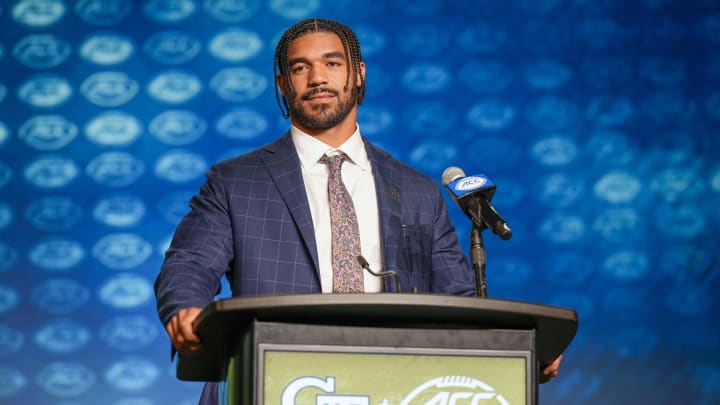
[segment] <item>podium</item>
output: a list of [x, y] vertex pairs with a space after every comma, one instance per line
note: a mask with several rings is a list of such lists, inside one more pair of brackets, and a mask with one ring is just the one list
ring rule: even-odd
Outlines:
[[194, 323], [202, 344], [201, 351], [180, 353], [177, 371], [178, 379], [193, 381], [225, 381], [220, 403], [237, 404], [387, 405], [438, 404], [536, 404], [539, 367], [550, 363], [568, 347], [576, 332], [578, 324], [577, 313], [571, 309], [513, 301], [441, 295], [409, 294], [308, 294], [233, 298], [216, 301], [204, 308]]

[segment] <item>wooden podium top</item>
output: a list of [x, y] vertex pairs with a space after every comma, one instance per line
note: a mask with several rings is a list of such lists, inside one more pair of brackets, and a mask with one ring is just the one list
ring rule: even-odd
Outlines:
[[568, 347], [575, 335], [578, 325], [577, 313], [572, 309], [514, 301], [448, 295], [380, 293], [376, 294], [309, 294], [243, 297], [216, 301], [207, 306], [195, 321], [196, 330], [203, 343], [203, 350], [199, 353], [181, 353], [178, 368], [178, 376], [182, 378], [183, 370], [188, 370], [187, 375], [202, 375], [201, 368], [221, 357], [226, 343], [245, 326], [254, 320], [269, 322], [280, 322], [344, 326], [409, 327], [437, 329], [455, 329], [459, 328], [536, 330], [536, 356], [541, 364], [549, 364]]

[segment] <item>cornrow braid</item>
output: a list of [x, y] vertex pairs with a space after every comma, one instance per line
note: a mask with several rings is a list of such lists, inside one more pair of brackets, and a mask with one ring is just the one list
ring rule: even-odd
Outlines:
[[[290, 44], [297, 38], [309, 33], [327, 32], [336, 34], [342, 42], [345, 54], [349, 56], [350, 61], [347, 65], [347, 79], [343, 90], [347, 91], [350, 87], [350, 79], [355, 77], [354, 72], [360, 72], [360, 64], [362, 60], [360, 45], [356, 35], [349, 27], [334, 21], [325, 19], [307, 19], [299, 22], [289, 28], [284, 32], [277, 45], [274, 58], [274, 75], [282, 75], [288, 90], [294, 90], [289, 74], [288, 55]], [[290, 117], [287, 99], [282, 93], [276, 79], [275, 84], [275, 96], [284, 119]], [[356, 101], [359, 106], [362, 102], [365, 95], [365, 78], [361, 76], [361, 82], [357, 89]]]

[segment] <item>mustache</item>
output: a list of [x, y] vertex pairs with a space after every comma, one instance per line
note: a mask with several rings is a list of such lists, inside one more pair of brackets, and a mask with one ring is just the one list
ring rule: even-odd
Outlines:
[[312, 97], [318, 94], [323, 93], [327, 93], [337, 97], [339, 94], [339, 92], [335, 90], [329, 88], [323, 87], [318, 87], [320, 88], [315, 88], [303, 94], [301, 97], [302, 100], [308, 100]]

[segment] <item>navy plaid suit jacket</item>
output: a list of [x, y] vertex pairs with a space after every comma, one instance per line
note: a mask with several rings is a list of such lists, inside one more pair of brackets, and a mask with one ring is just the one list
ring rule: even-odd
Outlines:
[[[312, 222], [298, 156], [290, 135], [286, 134], [274, 142], [251, 152], [216, 164], [208, 172], [206, 181], [190, 204], [191, 210], [179, 224], [155, 285], [159, 315], [164, 325], [181, 308], [207, 306], [219, 292], [221, 276], [227, 276], [234, 296], [321, 293], [317, 252]], [[398, 271], [404, 292], [415, 286], [421, 292], [470, 295], [474, 293], [474, 278], [449, 218], [441, 190], [433, 180], [393, 158], [364, 139], [376, 184], [385, 270]], [[395, 281], [388, 277], [385, 287], [389, 291], [396, 291]]]

